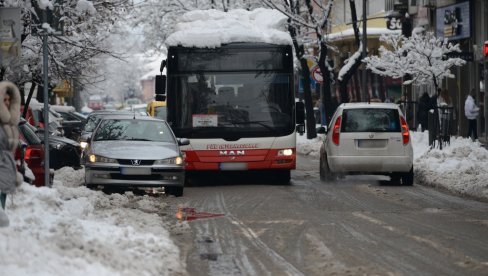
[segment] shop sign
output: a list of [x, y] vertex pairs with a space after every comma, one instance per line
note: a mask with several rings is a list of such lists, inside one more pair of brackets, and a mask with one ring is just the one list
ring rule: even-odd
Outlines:
[[456, 4], [436, 9], [436, 36], [442, 38], [446, 38], [449, 40], [456, 40], [465, 38], [469, 38], [471, 36], [470, 11], [470, 4], [467, 0], [466, 2]]

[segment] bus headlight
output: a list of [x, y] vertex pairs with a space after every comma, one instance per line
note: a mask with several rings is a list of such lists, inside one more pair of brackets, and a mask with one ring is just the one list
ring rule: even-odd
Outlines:
[[292, 156], [293, 154], [293, 149], [281, 149], [283, 150], [279, 150], [277, 154], [279, 156]]

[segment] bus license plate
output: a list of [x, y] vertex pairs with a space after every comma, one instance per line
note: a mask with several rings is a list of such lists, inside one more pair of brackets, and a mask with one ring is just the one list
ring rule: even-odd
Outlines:
[[138, 168], [126, 167], [121, 167], [123, 168], [120, 168], [122, 176], [123, 175], [151, 175], [151, 168]]
[[220, 163], [220, 170], [247, 170], [247, 163], [243, 162], [231, 162], [227, 163]]

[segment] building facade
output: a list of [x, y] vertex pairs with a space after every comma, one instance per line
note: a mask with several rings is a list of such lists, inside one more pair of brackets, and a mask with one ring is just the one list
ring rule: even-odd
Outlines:
[[[355, 0], [359, 31], [362, 32], [361, 20], [362, 16], [362, 5], [366, 1], [367, 19], [367, 46], [369, 54], [377, 54], [380, 45], [379, 40], [380, 34], [395, 33], [401, 33], [401, 23], [402, 13], [408, 12], [412, 20], [412, 28], [422, 27], [426, 31], [434, 32], [437, 37], [447, 38], [450, 42], [459, 44], [462, 51], [459, 56], [466, 61], [466, 65], [452, 69], [455, 78], [443, 79], [439, 87], [447, 89], [454, 102], [454, 107], [456, 111], [455, 133], [465, 136], [467, 132], [467, 121], [464, 115], [464, 102], [467, 95], [473, 88], [476, 92], [476, 101], [481, 110], [478, 122], [478, 134], [482, 137], [486, 135], [488, 127], [485, 118], [488, 112], [484, 103], [488, 102], [484, 84], [486, 79], [486, 59], [483, 55], [483, 43], [488, 40], [488, 1], [481, 0], [361, 0]], [[338, 50], [331, 56], [338, 71], [345, 60], [357, 50], [357, 46], [352, 28], [351, 12], [349, 0], [335, 0], [331, 21], [332, 23], [329, 39], [331, 43]], [[431, 95], [435, 94], [434, 88], [430, 86], [418, 86], [406, 87], [401, 85], [402, 80], [395, 80], [374, 75], [368, 72], [366, 92], [370, 98], [377, 98], [383, 101], [397, 101], [403, 95], [407, 96], [409, 100], [415, 102], [425, 90]], [[361, 67], [348, 83], [349, 100], [358, 100], [362, 92], [361, 81]], [[416, 122], [413, 110], [410, 120], [411, 127], [415, 127]], [[330, 93], [337, 97], [337, 88]]]

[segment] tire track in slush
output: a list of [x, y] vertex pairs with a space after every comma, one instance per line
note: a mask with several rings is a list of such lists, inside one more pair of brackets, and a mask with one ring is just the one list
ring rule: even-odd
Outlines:
[[222, 194], [219, 194], [217, 199], [223, 212], [226, 214], [226, 217], [233, 225], [238, 227], [251, 244], [255, 247], [259, 249], [274, 262], [276, 266], [281, 267], [284, 274], [292, 275], [296, 276], [301, 275], [305, 275], [295, 267], [279, 254], [263, 242], [254, 231], [243, 222], [236, 217], [230, 213], [226, 206], [224, 198]]

